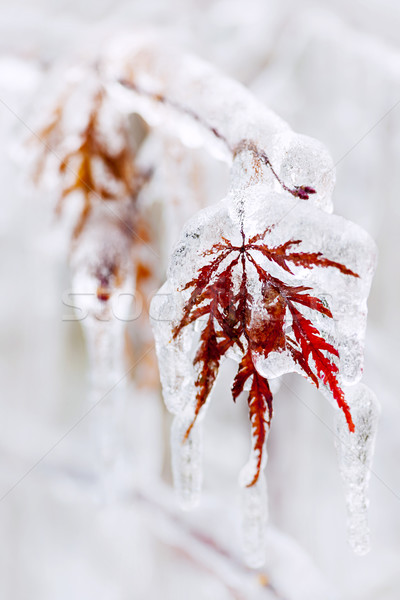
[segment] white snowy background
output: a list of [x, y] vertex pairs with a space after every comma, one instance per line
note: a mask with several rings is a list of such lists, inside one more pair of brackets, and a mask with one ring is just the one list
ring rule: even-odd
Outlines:
[[[400, 7], [392, 0], [302, 2], [261, 0], [233, 1], [168, 0], [124, 1], [3, 0], [0, 6], [0, 150], [1, 201], [0, 224], [1, 266], [0, 327], [1, 352], [0, 449], [0, 598], [7, 600], [154, 600], [187, 600], [244, 598], [397, 600], [400, 595], [400, 435], [400, 401], [397, 382], [399, 321], [400, 179]], [[263, 586], [264, 578], [241, 567], [237, 475], [247, 456], [249, 440], [246, 407], [233, 405], [227, 385], [231, 372], [226, 364], [207, 417], [204, 495], [202, 505], [192, 514], [179, 513], [171, 490], [168, 448], [168, 419], [157, 394], [137, 390], [131, 382], [125, 423], [126, 477], [129, 483], [117, 502], [102, 505], [97, 496], [88, 439], [91, 414], [86, 416], [87, 360], [79, 324], [63, 320], [62, 294], [70, 285], [68, 271], [49, 202], [42, 201], [28, 185], [19, 154], [19, 142], [34, 126], [33, 111], [48, 65], [102, 45], [103, 37], [122, 29], [150, 27], [159, 26], [176, 42], [210, 61], [245, 84], [296, 131], [316, 137], [329, 148], [338, 169], [334, 196], [335, 212], [362, 225], [378, 243], [379, 262], [370, 298], [364, 381], [375, 390], [383, 406], [370, 485], [372, 549], [367, 557], [355, 558], [346, 543], [345, 504], [335, 457], [331, 409], [319, 393], [297, 376], [288, 376], [275, 400], [275, 414], [269, 441], [268, 487], [270, 500], [271, 544], [265, 574], [272, 586]], [[225, 181], [217, 169], [214, 188], [221, 195]], [[206, 541], [210, 536], [217, 540], [219, 549]]]

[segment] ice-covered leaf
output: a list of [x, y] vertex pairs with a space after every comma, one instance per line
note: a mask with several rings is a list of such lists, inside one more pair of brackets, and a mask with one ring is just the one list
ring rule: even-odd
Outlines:
[[[243, 222], [236, 234], [241, 237], [241, 245], [224, 238], [201, 252], [203, 262], [192, 279], [183, 286], [182, 291], [191, 291], [180, 318], [173, 328], [173, 338], [178, 337], [182, 330], [194, 321], [206, 318], [194, 360], [197, 393], [193, 421], [186, 432], [185, 439], [190, 433], [191, 427], [209, 396], [217, 375], [222, 358], [233, 345], [242, 356], [232, 388], [232, 395], [235, 400], [243, 390], [246, 381], [251, 379], [248, 402], [254, 440], [254, 450], [257, 457], [257, 468], [249, 485], [253, 485], [258, 479], [266, 433], [272, 417], [272, 396], [267, 379], [257, 368], [257, 363], [267, 360], [275, 353], [289, 355], [296, 367], [318, 387], [322, 383], [329, 390], [337, 404], [344, 412], [350, 432], [355, 428], [338, 377], [339, 350], [324, 334], [314, 316], [318, 314], [329, 320], [334, 319], [331, 310], [318, 296], [313, 286], [302, 286], [283, 280], [284, 275], [293, 273], [291, 269], [296, 267], [316, 272], [323, 269], [336, 270], [345, 278], [359, 279], [359, 275], [344, 264], [332, 259], [321, 252], [301, 251], [300, 248], [307, 248], [307, 240], [290, 239], [278, 245], [269, 245], [266, 238], [278, 224], [272, 222], [262, 235], [246, 237]], [[272, 275], [271, 264], [278, 267]]]
[[129, 131], [129, 123], [126, 115], [121, 115], [110, 99], [101, 81], [91, 70], [82, 68], [75, 73], [75, 81], [68, 83], [64, 91], [57, 100], [52, 111], [33, 140], [38, 147], [35, 174], [36, 181], [51, 176], [56, 182], [58, 199], [57, 212], [61, 212], [66, 199], [73, 194], [77, 195], [81, 208], [73, 233], [75, 239], [80, 235], [94, 206], [101, 201], [114, 203], [122, 199], [129, 198], [133, 204], [141, 188], [148, 178], [148, 174], [142, 172], [136, 167], [135, 154]]

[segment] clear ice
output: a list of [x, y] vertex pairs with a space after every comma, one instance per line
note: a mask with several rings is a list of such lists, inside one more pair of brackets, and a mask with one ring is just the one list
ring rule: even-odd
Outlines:
[[363, 555], [370, 550], [370, 534], [368, 524], [368, 503], [367, 491], [369, 482], [377, 428], [380, 409], [375, 394], [365, 385], [360, 383], [354, 386], [346, 386], [345, 390], [346, 398], [350, 406], [353, 420], [355, 425], [355, 432], [350, 434], [343, 414], [337, 410], [335, 418], [335, 440], [341, 477], [345, 488], [347, 512], [348, 541], [350, 545], [356, 554]]
[[[375, 246], [368, 234], [354, 224], [332, 213], [332, 196], [335, 180], [333, 163], [325, 148], [316, 140], [296, 134], [278, 117], [259, 103], [244, 88], [193, 57], [171, 57], [152, 44], [133, 45], [128, 49], [123, 43], [114, 45], [104, 65], [115, 97], [126, 110], [142, 110], [146, 116], [150, 112], [153, 126], [174, 130], [187, 145], [203, 145], [214, 155], [231, 163], [231, 182], [227, 197], [217, 204], [201, 211], [186, 223], [170, 261], [167, 282], [153, 300], [151, 314], [165, 403], [174, 416], [172, 431], [172, 461], [175, 484], [182, 503], [189, 507], [197, 502], [201, 484], [201, 429], [209, 400], [201, 409], [195, 426], [186, 440], [186, 433], [193, 418], [196, 400], [195, 373], [192, 363], [202, 321], [184, 328], [178, 339], [173, 339], [173, 328], [181, 316], [183, 306], [191, 294], [183, 288], [210, 259], [204, 253], [223, 238], [240, 245], [242, 230], [247, 239], [266, 230], [265, 241], [270, 248], [292, 240], [302, 240], [296, 248], [298, 252], [320, 252], [331, 260], [345, 265], [360, 276], [350, 277], [333, 268], [305, 268], [297, 264], [287, 273], [263, 256], [258, 264], [290, 286], [307, 286], [332, 311], [333, 319], [313, 314], [313, 321], [325, 339], [336, 346], [340, 355], [339, 367], [339, 384], [358, 384], [362, 374], [367, 298], [375, 265]], [[267, 495], [265, 478], [262, 472], [256, 484], [249, 487], [258, 457], [253, 447], [250, 458], [239, 479], [243, 492], [244, 555], [248, 564], [256, 568], [264, 563], [267, 516]], [[351, 507], [350, 543], [358, 550], [364, 535], [364, 499], [366, 478], [355, 481], [351, 469], [346, 466], [346, 480], [352, 492]], [[262, 376], [273, 380], [286, 373], [300, 370], [287, 351], [270, 353], [267, 359], [253, 354], [254, 366]], [[353, 447], [369, 456], [372, 448], [366, 450], [362, 418], [354, 401], [355, 434], [347, 434]], [[260, 280], [249, 268], [248, 285], [253, 298], [260, 297]], [[316, 190], [308, 199], [301, 199], [294, 193], [301, 185]], [[120, 65], [119, 87], [111, 82], [115, 65]], [[238, 362], [243, 355], [237, 347], [229, 352], [229, 357]], [[251, 319], [260, 319], [260, 309], [254, 300]], [[321, 385], [324, 394], [332, 401], [330, 390]], [[303, 308], [303, 315], [311, 317], [311, 309]], [[265, 451], [261, 469], [267, 460]], [[285, 325], [290, 329], [290, 318]]]
[[[117, 222], [114, 228], [100, 220], [95, 227], [88, 227], [81, 235], [80, 244], [71, 252], [72, 288], [77, 309], [77, 317], [80, 321], [84, 331], [89, 360], [89, 404], [92, 441], [91, 445], [103, 499], [107, 500], [113, 497], [117, 486], [118, 470], [122, 455], [122, 427], [126, 396], [127, 370], [125, 356], [126, 324], [130, 317], [132, 300], [135, 290], [134, 275], [129, 265], [129, 240], [120, 235]], [[112, 272], [117, 264], [120, 276], [117, 281]]]
[[[238, 246], [244, 235], [247, 239], [265, 231], [265, 243], [271, 248], [292, 240], [300, 240], [295, 251], [322, 254], [357, 273], [359, 277], [349, 277], [333, 268], [308, 268], [294, 264], [288, 272], [264, 256], [258, 256], [260, 266], [289, 286], [307, 286], [318, 299], [331, 310], [333, 320], [304, 306], [301, 313], [311, 318], [323, 337], [340, 351], [338, 382], [344, 386], [355, 424], [355, 433], [349, 433], [342, 411], [337, 416], [339, 462], [347, 493], [350, 544], [360, 554], [367, 550], [366, 494], [376, 421], [377, 405], [371, 392], [360, 383], [367, 310], [366, 303], [375, 266], [375, 247], [369, 236], [358, 226], [332, 213], [332, 194], [335, 182], [334, 164], [326, 149], [316, 140], [294, 133], [283, 120], [267, 108], [242, 86], [198, 58], [178, 53], [146, 32], [144, 36], [121, 36], [102, 50], [97, 72], [115, 106], [124, 113], [138, 113], [154, 130], [179, 139], [189, 148], [203, 147], [213, 156], [231, 165], [230, 186], [226, 197], [218, 203], [199, 212], [186, 223], [170, 260], [167, 282], [153, 299], [150, 309], [165, 404], [173, 416], [171, 443], [174, 481], [182, 506], [189, 508], [198, 503], [202, 479], [202, 427], [210, 397], [187, 435], [195, 413], [196, 397], [194, 358], [196, 346], [203, 324], [201, 320], [184, 328], [176, 339], [173, 330], [190, 295], [185, 286], [208, 261], [207, 250], [224, 238]], [[102, 394], [108, 393], [99, 428], [99, 453], [105, 463], [112, 462], [116, 443], [112, 423], [119, 409], [109, 408], [111, 402], [120, 403], [116, 385], [122, 373], [123, 324], [112, 318], [102, 322], [103, 305], [93, 292], [87, 304], [89, 316], [83, 324], [91, 359], [92, 405], [103, 403]], [[95, 290], [99, 284], [99, 272], [111, 261], [130, 261], [131, 242], [107, 222], [101, 213], [92, 220], [72, 259], [75, 290]], [[265, 475], [266, 453], [265, 448], [258, 480], [251, 486], [260, 452], [252, 445], [249, 461], [238, 478], [242, 489], [244, 554], [248, 565], [259, 568], [265, 561], [268, 512]], [[288, 351], [284, 350], [263, 357], [253, 352], [251, 357], [258, 373], [274, 383], [283, 374], [300, 370]], [[261, 284], [254, 269], [249, 268], [247, 285], [253, 298], [250, 319], [255, 323], [262, 321]], [[65, 138], [66, 152], [76, 147], [82, 107], [75, 111], [76, 101], [69, 114], [71, 135]], [[125, 263], [123, 281], [128, 294], [134, 290], [133, 275]], [[243, 353], [237, 345], [227, 353], [230, 359], [239, 362]], [[125, 209], [115, 205], [116, 214], [126, 218]], [[321, 390], [332, 402], [332, 395], [326, 386]], [[121, 289], [118, 283], [111, 291], [111, 298]], [[285, 330], [290, 331], [290, 317], [286, 315]], [[105, 123], [110, 124], [110, 115], [105, 114]], [[238, 274], [232, 285], [238, 287]]]
[[268, 500], [266, 475], [262, 472], [265, 468], [267, 460], [267, 452], [264, 448], [262, 469], [258, 479], [255, 484], [249, 487], [249, 475], [254, 473], [254, 467], [251, 463], [253, 456], [240, 473], [239, 482], [241, 486], [242, 500], [242, 529], [243, 551], [244, 559], [246, 563], [253, 568], [259, 568], [263, 566], [266, 560], [267, 546], [266, 540], [268, 516]]

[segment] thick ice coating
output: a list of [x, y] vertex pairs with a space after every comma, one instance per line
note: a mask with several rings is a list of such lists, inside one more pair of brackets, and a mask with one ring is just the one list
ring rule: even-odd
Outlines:
[[[111, 308], [114, 296], [125, 285], [134, 290], [134, 269], [128, 269], [132, 257], [135, 216], [132, 206], [124, 206], [124, 199], [135, 199], [146, 178], [133, 166], [134, 156], [129, 147], [127, 122], [114, 108], [139, 113], [152, 128], [179, 138], [186, 147], [205, 147], [214, 157], [231, 164], [231, 181], [226, 199], [200, 212], [187, 223], [171, 259], [166, 283], [152, 302], [151, 310], [165, 403], [174, 416], [171, 437], [174, 481], [183, 507], [192, 507], [199, 499], [202, 476], [202, 424], [222, 360], [233, 358], [238, 367], [231, 387], [234, 401], [247, 400], [251, 433], [251, 457], [241, 472], [240, 484], [243, 489], [244, 546], [247, 563], [259, 567], [264, 561], [267, 495], [263, 472], [266, 462], [266, 443], [273, 412], [273, 380], [288, 372], [298, 372], [321, 390], [340, 413], [341, 469], [349, 491], [350, 539], [355, 550], [363, 552], [366, 547], [365, 494], [372, 443], [375, 405], [367, 392], [350, 392], [344, 385], [357, 383], [361, 378], [367, 299], [375, 264], [375, 246], [367, 234], [356, 225], [331, 214], [335, 173], [330, 155], [319, 142], [294, 133], [285, 122], [255, 99], [248, 90], [198, 58], [180, 54], [147, 34], [120, 38], [104, 49], [94, 81], [80, 87], [90, 100], [81, 113], [84, 122], [74, 123], [74, 95], [60, 124], [67, 123], [68, 135], [60, 147], [62, 160], [56, 167], [65, 180], [61, 200], [75, 192], [84, 200], [74, 235], [76, 242], [72, 263], [77, 291], [91, 284], [98, 297], [87, 305], [93, 318], [102, 302]], [[123, 328], [112, 319], [105, 325], [91, 318], [84, 325], [92, 358], [92, 374], [97, 397], [116, 377], [120, 367]], [[104, 220], [107, 201], [112, 199], [115, 213]], [[350, 447], [362, 466], [356, 468], [346, 448]], [[49, 128], [50, 141], [58, 142], [59, 130]], [[128, 221], [128, 228], [117, 225], [118, 221]], [[93, 255], [98, 270], [91, 269]]]
[[248, 145], [261, 165], [267, 166], [262, 179], [270, 181], [272, 189], [298, 194], [298, 189], [305, 186], [314, 191], [309, 200], [328, 212], [332, 211], [331, 195], [335, 181], [335, 170], [331, 157], [322, 144], [308, 137], [295, 134], [281, 118], [261, 103], [244, 87], [197, 57], [180, 53], [147, 33], [145, 35], [119, 39], [109, 44], [104, 51], [101, 69], [109, 90], [119, 107], [128, 112], [138, 112], [151, 125], [179, 138], [188, 147], [204, 146], [214, 156], [229, 163]]
[[[121, 36], [105, 48], [101, 65], [104, 76], [114, 88], [114, 96], [129, 113], [137, 110], [152, 126], [159, 125], [180, 136], [186, 145], [195, 146], [206, 144], [210, 151], [230, 161], [232, 152], [241, 140], [250, 139], [257, 144], [275, 133], [289, 130], [289, 126], [277, 115], [263, 105], [239, 83], [225, 76], [209, 64], [196, 57], [178, 52], [168, 44], [146, 32], [146, 34], [127, 37]], [[121, 83], [117, 88], [115, 82]]]
[[[246, 557], [249, 564], [259, 565], [262, 561], [267, 506], [262, 471], [266, 463], [265, 445], [272, 414], [272, 392], [268, 382], [288, 372], [298, 372], [319, 388], [340, 411], [350, 436], [357, 436], [358, 418], [342, 385], [356, 383], [361, 378], [366, 316], [366, 302], [375, 266], [375, 244], [360, 227], [338, 216], [329, 214], [331, 185], [319, 172], [328, 173], [325, 154], [311, 151], [312, 141], [304, 140], [307, 159], [291, 174], [288, 156], [288, 137], [295, 156], [300, 156], [302, 137], [275, 135], [275, 163], [272, 176], [267, 164], [251, 145], [245, 145], [233, 162], [231, 187], [228, 196], [217, 205], [203, 210], [188, 222], [171, 258], [168, 281], [158, 298], [153, 299], [152, 314], [165, 401], [180, 425], [180, 441], [174, 433], [173, 455], [174, 473], [181, 497], [191, 489], [198, 495], [201, 444], [193, 443], [195, 455], [188, 457], [191, 450], [187, 445], [195, 428], [204, 417], [221, 361], [228, 356], [238, 362], [238, 371], [232, 387], [234, 400], [246, 391], [253, 439], [250, 460], [241, 473], [240, 482], [244, 489], [244, 521], [249, 523], [245, 537]], [[284, 175], [291, 185], [306, 188], [300, 181], [326, 181], [320, 203], [297, 197], [289, 192], [283, 179]]]

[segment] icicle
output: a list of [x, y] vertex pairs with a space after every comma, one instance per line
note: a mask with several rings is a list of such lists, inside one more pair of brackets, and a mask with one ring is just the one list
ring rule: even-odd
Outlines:
[[[104, 499], [114, 495], [121, 454], [121, 435], [126, 389], [126, 374], [124, 354], [126, 321], [128, 317], [133, 293], [133, 280], [130, 276], [125, 278], [117, 287], [110, 276], [104, 284], [104, 276], [99, 278], [90, 274], [91, 270], [82, 260], [74, 270], [73, 287], [76, 297], [80, 299], [78, 316], [82, 319], [82, 310], [85, 316], [81, 321], [85, 337], [89, 360], [89, 385], [88, 402], [90, 411], [91, 437], [92, 451]], [[104, 287], [99, 288], [99, 280]]]
[[268, 505], [267, 484], [264, 472], [267, 461], [267, 451], [265, 446], [264, 448], [261, 467], [259, 476], [257, 480], [253, 485], [249, 485], [253, 478], [256, 471], [257, 456], [256, 452], [252, 449], [249, 461], [240, 472], [239, 483], [242, 488], [242, 528], [243, 550], [244, 559], [247, 565], [253, 568], [258, 568], [264, 565], [266, 560], [266, 539], [268, 516]]
[[94, 318], [89, 317], [83, 323], [90, 363], [89, 379], [90, 387], [89, 397], [90, 405], [94, 407], [91, 418], [95, 424], [96, 444], [99, 457], [104, 464], [111, 464], [115, 461], [116, 449], [118, 442], [116, 430], [120, 415], [123, 402], [124, 388], [123, 382], [118, 382], [123, 376], [123, 352], [124, 332], [119, 323], [111, 321], [105, 322], [98, 321]]
[[185, 435], [193, 420], [193, 414], [187, 419], [184, 414], [174, 418], [171, 430], [171, 441], [172, 465], [175, 488], [182, 508], [189, 509], [197, 505], [199, 501], [202, 484], [202, 456], [203, 452], [202, 441], [202, 422], [197, 422], [193, 426], [187, 439], [185, 439]]
[[244, 487], [242, 491], [242, 527], [243, 549], [244, 559], [247, 565], [253, 568], [260, 568], [265, 564], [266, 556], [266, 536], [268, 516], [268, 509], [267, 486], [266, 479], [264, 474], [260, 474], [258, 481], [252, 487]]
[[336, 445], [341, 476], [346, 490], [346, 500], [348, 519], [348, 542], [356, 554], [363, 555], [369, 551], [370, 535], [368, 524], [368, 503], [367, 492], [379, 413], [379, 404], [373, 392], [362, 383], [352, 387], [345, 387], [346, 399], [350, 406], [351, 412], [355, 427], [354, 433], [349, 432], [345, 417], [341, 411], [337, 412], [335, 420], [336, 430]]
[[193, 381], [193, 364], [191, 354], [193, 331], [189, 329], [178, 339], [172, 339], [171, 325], [175, 320], [181, 309], [182, 298], [180, 293], [173, 293], [170, 286], [167, 282], [152, 299], [150, 314], [155, 339], [164, 399], [168, 409], [174, 416], [171, 431], [171, 443], [172, 465], [174, 484], [181, 506], [186, 509], [194, 507], [199, 501], [202, 483], [202, 422], [207, 406], [203, 407], [201, 413], [191, 429], [189, 435], [186, 440], [186, 434], [193, 422], [194, 417], [193, 406], [196, 390]]

